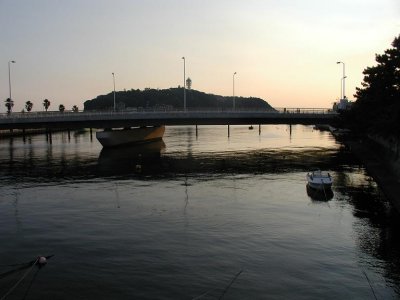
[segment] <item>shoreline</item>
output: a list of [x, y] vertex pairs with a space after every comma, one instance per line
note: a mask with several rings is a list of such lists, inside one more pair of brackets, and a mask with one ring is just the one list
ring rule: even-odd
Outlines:
[[370, 176], [374, 178], [383, 193], [392, 204], [398, 213], [400, 213], [400, 178], [393, 166], [394, 162], [390, 161], [390, 156], [388, 154], [391, 150], [383, 146], [370, 138], [364, 138], [357, 140], [351, 139], [343, 142], [365, 167]]

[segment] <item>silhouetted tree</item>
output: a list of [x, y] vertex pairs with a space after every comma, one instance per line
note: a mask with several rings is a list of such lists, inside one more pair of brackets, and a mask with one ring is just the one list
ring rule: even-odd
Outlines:
[[48, 99], [46, 99], [43, 101], [43, 105], [47, 113], [47, 111], [51, 103]]
[[377, 66], [368, 67], [363, 71], [364, 77], [361, 88], [357, 88], [355, 96], [357, 100], [354, 104], [351, 110], [345, 118], [346, 122], [352, 124], [354, 128], [362, 131], [373, 132], [378, 132], [382, 134], [392, 134], [399, 133], [400, 129], [400, 34], [392, 43], [393, 48], [388, 49], [381, 55], [376, 55]]
[[7, 113], [11, 113], [12, 112], [12, 108], [14, 105], [14, 103], [12, 99], [11, 98], [7, 98], [5, 101], [5, 105], [7, 109]]
[[186, 85], [188, 90], [189, 89], [190, 90], [192, 86], [192, 81], [189, 76], [186, 80]]
[[60, 112], [64, 112], [65, 108], [66, 107], [62, 104], [59, 105], [59, 110]]
[[363, 88], [357, 88], [355, 96], [360, 103], [373, 102], [378, 103], [393, 104], [396, 100], [400, 102], [400, 74], [399, 70], [400, 66], [400, 34], [399, 37], [395, 38], [392, 44], [393, 48], [387, 50], [381, 55], [376, 55], [377, 66], [368, 67], [363, 71], [364, 79], [362, 84]]
[[33, 107], [33, 103], [30, 101], [26, 101], [25, 105], [26, 111], [30, 112], [31, 111]]
[[79, 112], [79, 110], [78, 106], [74, 105], [72, 108], [72, 112]]

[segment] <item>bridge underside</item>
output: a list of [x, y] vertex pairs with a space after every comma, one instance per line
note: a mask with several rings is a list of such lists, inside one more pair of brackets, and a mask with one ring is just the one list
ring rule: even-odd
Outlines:
[[325, 124], [335, 124], [337, 120], [337, 115], [327, 114], [315, 114], [293, 113], [289, 114], [275, 113], [238, 113], [226, 114], [216, 113], [212, 114], [208, 113], [167, 113], [117, 114], [119, 113], [105, 115], [99, 114], [78, 113], [65, 116], [27, 116], [23, 118], [13, 118], [12, 116], [4, 118], [0, 118], [0, 129], [30, 129], [39, 128], [62, 129], [91, 128], [115, 128], [144, 126], [167, 125], [239, 125], [262, 124], [300, 124], [304, 125]]

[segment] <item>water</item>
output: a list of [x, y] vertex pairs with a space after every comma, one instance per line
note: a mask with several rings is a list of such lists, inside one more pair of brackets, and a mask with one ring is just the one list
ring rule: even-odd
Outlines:
[[[194, 127], [167, 127], [163, 142], [145, 146], [105, 151], [88, 131], [72, 134], [69, 140], [67, 133], [53, 134], [51, 143], [42, 135], [0, 140], [0, 272], [14, 269], [5, 265], [30, 261], [40, 255], [54, 255], [43, 269], [32, 269], [7, 299], [194, 299], [365, 299], [374, 299], [373, 291], [378, 299], [399, 298], [400, 286], [398, 216], [380, 192], [376, 184], [351, 154], [328, 134], [305, 126], [263, 126], [260, 136], [256, 125], [252, 131], [246, 126], [232, 126], [229, 139], [226, 126], [200, 126], [197, 138]], [[312, 167], [327, 170], [335, 177], [332, 199], [322, 201], [307, 193], [305, 175]], [[24, 274], [25, 269], [0, 279], [0, 297], [4, 295]]]

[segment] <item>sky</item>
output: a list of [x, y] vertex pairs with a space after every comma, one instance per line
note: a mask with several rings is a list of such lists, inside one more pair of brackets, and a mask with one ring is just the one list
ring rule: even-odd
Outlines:
[[116, 90], [154, 88], [164, 89], [183, 85], [183, 55], [186, 63], [186, 77], [191, 77], [193, 89], [208, 93], [229, 96], [233, 95], [233, 73], [238, 72], [235, 76], [235, 96], [262, 98], [276, 108], [331, 108], [333, 102], [340, 98], [343, 69], [336, 61], [344, 61], [346, 76], [345, 87], [346, 96], [351, 99], [363, 80], [362, 72], [366, 67], [375, 65], [375, 54], [380, 54], [390, 47], [394, 38], [400, 34], [400, 0], [181, 0], [0, 0], [0, 85], [1, 113], [7, 111], [3, 103], [9, 96], [9, 64], [14, 111], [21, 111], [28, 100], [34, 103], [33, 111], [43, 111], [43, 99], [51, 100], [50, 110], [57, 110], [60, 103], [68, 110], [75, 104], [82, 110], [84, 101], [112, 92], [114, 71]]

